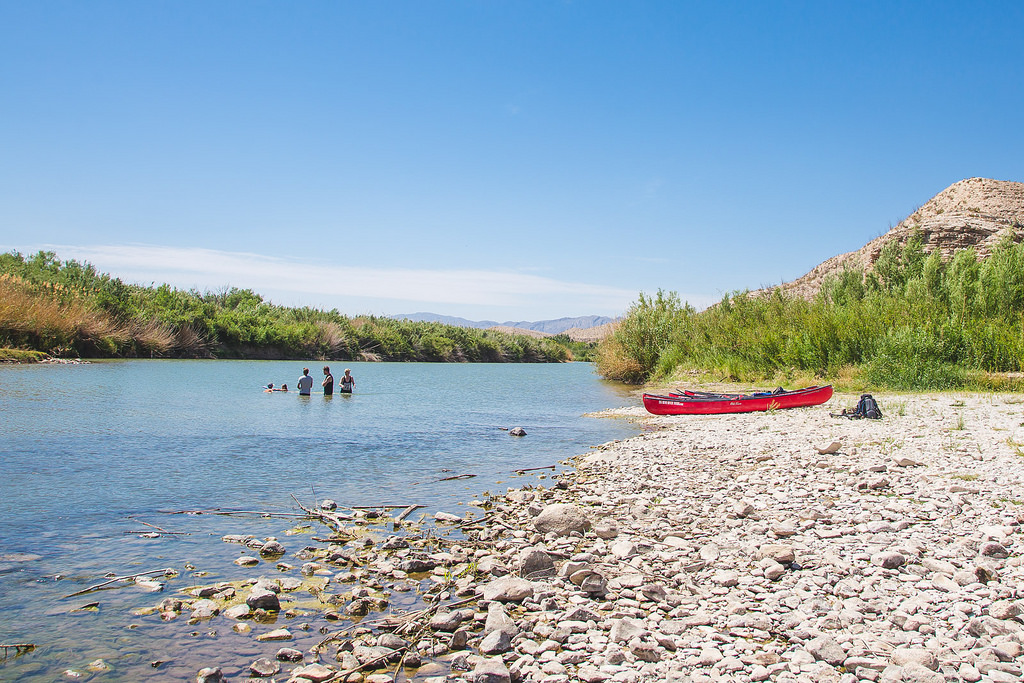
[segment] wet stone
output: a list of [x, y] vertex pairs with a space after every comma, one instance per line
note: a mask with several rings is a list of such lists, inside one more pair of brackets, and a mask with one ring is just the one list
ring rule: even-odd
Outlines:
[[446, 632], [453, 632], [457, 630], [464, 620], [463, 614], [459, 611], [450, 611], [444, 610], [436, 613], [430, 618], [429, 625], [432, 630]]
[[336, 672], [332, 669], [319, 663], [314, 663], [308, 665], [296, 668], [292, 673], [292, 678], [303, 679], [312, 683], [322, 683], [333, 676]]
[[267, 541], [259, 550], [260, 555], [264, 557], [273, 557], [283, 555], [286, 551], [285, 547], [279, 541]]
[[267, 677], [272, 676], [280, 672], [281, 667], [279, 662], [269, 658], [264, 657], [254, 660], [249, 666], [250, 674], [255, 677]]
[[272, 641], [289, 640], [293, 637], [291, 633], [287, 628], [279, 628], [257, 636], [255, 640], [262, 642]]
[[196, 683], [223, 683], [224, 679], [222, 670], [218, 667], [205, 667], [207, 668], [200, 669], [196, 677]]
[[275, 658], [280, 661], [295, 662], [301, 662], [304, 657], [303, 653], [301, 651], [294, 648], [281, 648], [275, 653]]

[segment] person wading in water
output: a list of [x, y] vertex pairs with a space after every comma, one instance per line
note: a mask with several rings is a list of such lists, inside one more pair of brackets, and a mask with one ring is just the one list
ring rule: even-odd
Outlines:
[[344, 376], [341, 378], [341, 382], [340, 393], [352, 393], [354, 385], [354, 377], [350, 374], [350, 370], [346, 368]]
[[324, 396], [329, 396], [333, 395], [334, 383], [334, 379], [328, 366], [323, 366], [324, 379], [322, 383]]
[[298, 381], [299, 396], [310, 396], [310, 391], [313, 385], [313, 379], [309, 376], [309, 372], [308, 368], [303, 368], [303, 374]]

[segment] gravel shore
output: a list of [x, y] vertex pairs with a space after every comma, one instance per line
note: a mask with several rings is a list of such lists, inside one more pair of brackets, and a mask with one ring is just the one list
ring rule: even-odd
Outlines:
[[[836, 419], [827, 414], [856, 403], [856, 397], [838, 397], [822, 408], [729, 416], [651, 417], [637, 409], [616, 412], [644, 420], [657, 430], [627, 441], [608, 444], [577, 460], [577, 471], [560, 488], [513, 491], [494, 503], [497, 515], [479, 536], [496, 542], [497, 554], [484, 556], [530, 579], [532, 595], [501, 608], [516, 626], [509, 651], [501, 654], [512, 679], [535, 681], [929, 681], [1020, 681], [1023, 644], [1020, 522], [1024, 520], [1024, 400], [1017, 395], [877, 396], [886, 416], [879, 421]], [[583, 531], [541, 526], [544, 516], [557, 512], [567, 519], [584, 516]], [[542, 578], [546, 554], [556, 575]], [[501, 680], [469, 674], [468, 680]]]
[[[1024, 518], [1024, 398], [1011, 395], [877, 396], [885, 418], [853, 421], [828, 415], [855, 404], [856, 396], [838, 396], [822, 407], [742, 415], [654, 417], [635, 407], [606, 413], [643, 421], [649, 430], [637, 438], [602, 445], [575, 459], [575, 471], [476, 500], [476, 520], [438, 512], [437, 525], [451, 530], [443, 552], [430, 549], [444, 534], [378, 538], [371, 571], [385, 590], [396, 580], [432, 586], [423, 599], [431, 607], [378, 628], [358, 628], [328, 639], [287, 676], [291, 682], [416, 680], [428, 683], [583, 682], [832, 681], [980, 681], [998, 683], [1021, 680], [1024, 648], [1021, 522]], [[376, 668], [386, 660], [404, 666], [397, 678]]]

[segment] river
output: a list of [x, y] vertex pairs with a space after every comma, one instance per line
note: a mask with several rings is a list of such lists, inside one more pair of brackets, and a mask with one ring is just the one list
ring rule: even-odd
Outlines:
[[[229, 532], [279, 537], [291, 551], [304, 543], [285, 535], [296, 522], [280, 518], [179, 513], [198, 510], [298, 512], [292, 496], [309, 505], [328, 497], [345, 506], [424, 505], [413, 517], [441, 510], [466, 514], [464, 503], [482, 493], [530, 483], [549, 483], [538, 475], [517, 476], [515, 470], [553, 465], [598, 444], [636, 434], [637, 427], [621, 420], [584, 417], [585, 413], [636, 402], [624, 387], [598, 379], [590, 364], [485, 364], [349, 363], [357, 388], [353, 395], [299, 397], [293, 389], [302, 365], [275, 361], [99, 361], [83, 365], [0, 366], [0, 642], [37, 644], [34, 652], [0, 654], [0, 680], [188, 680], [200, 667], [262, 654], [251, 638], [232, 633], [229, 622], [188, 625], [184, 618], [166, 623], [151, 615], [133, 614], [191, 586], [261, 574], [268, 569], [243, 570], [233, 564], [241, 547], [219, 540]], [[71, 598], [62, 597], [102, 581], [107, 572], [124, 575], [168, 567], [180, 572], [159, 594], [127, 586]], [[263, 393], [266, 383], [289, 383], [291, 393]], [[514, 438], [503, 428], [524, 427], [528, 436]], [[319, 389], [322, 365], [309, 367]], [[169, 533], [144, 539], [156, 526]], [[347, 366], [333, 367], [337, 379]]]

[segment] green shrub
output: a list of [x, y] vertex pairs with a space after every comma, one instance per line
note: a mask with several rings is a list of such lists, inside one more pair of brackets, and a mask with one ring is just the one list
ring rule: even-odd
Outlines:
[[[616, 333], [598, 346], [598, 369], [607, 377], [641, 382], [655, 375], [668, 377], [682, 368], [712, 371], [726, 378], [748, 381], [792, 375], [832, 378], [860, 374], [878, 388], [912, 389], [951, 388], [977, 384], [988, 373], [1018, 372], [1024, 364], [1024, 246], [1009, 239], [997, 246], [989, 259], [979, 262], [973, 249], [960, 251], [946, 264], [937, 253], [925, 254], [919, 236], [913, 236], [904, 246], [892, 242], [883, 249], [873, 272], [847, 270], [827, 278], [818, 296], [811, 302], [774, 290], [768, 294], [732, 293], [700, 314], [679, 306], [675, 296], [639, 297]], [[996, 378], [985, 378], [980, 384], [994, 386]]]

